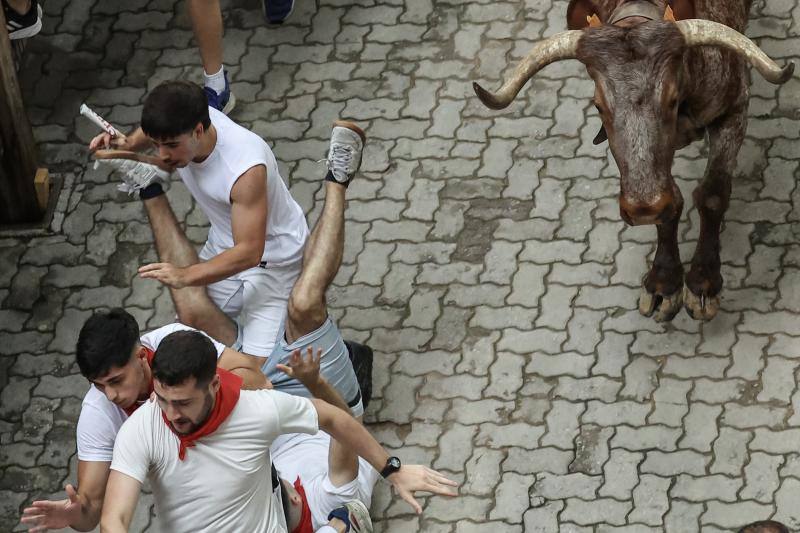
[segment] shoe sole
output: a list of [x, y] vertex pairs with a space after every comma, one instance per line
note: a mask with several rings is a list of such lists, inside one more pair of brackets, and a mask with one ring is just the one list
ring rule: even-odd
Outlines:
[[362, 144], [366, 144], [366, 136], [364, 131], [358, 126], [354, 123], [349, 121], [341, 120], [337, 120], [333, 122], [333, 127], [343, 127], [351, 130], [357, 133], [362, 140]]
[[231, 91], [230, 93], [229, 100], [223, 108], [222, 111], [225, 115], [228, 115], [234, 108], [237, 102], [236, 101], [235, 95]]
[[43, 14], [41, 6], [37, 4], [37, 9], [38, 17], [36, 23], [28, 27], [17, 30], [9, 33], [9, 39], [14, 40], [32, 37], [40, 32], [42, 28], [42, 14]]
[[355, 516], [360, 526], [358, 530], [359, 532], [368, 533], [372, 533], [374, 529], [369, 512], [365, 505], [359, 500], [353, 500], [345, 506], [350, 514]]

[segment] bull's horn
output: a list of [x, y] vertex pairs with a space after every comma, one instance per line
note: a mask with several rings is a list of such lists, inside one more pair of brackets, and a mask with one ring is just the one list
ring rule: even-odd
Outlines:
[[794, 70], [794, 65], [791, 61], [782, 68], [770, 58], [751, 40], [735, 30], [725, 25], [711, 21], [699, 19], [686, 19], [675, 23], [683, 35], [688, 46], [696, 46], [707, 45], [724, 47], [736, 52], [745, 57], [750, 64], [757, 69], [766, 80], [774, 84], [781, 84], [787, 81], [791, 77]]
[[510, 104], [527, 81], [542, 68], [551, 63], [561, 60], [575, 58], [579, 40], [584, 30], [569, 30], [554, 35], [536, 44], [533, 48], [517, 67], [513, 74], [497, 92], [493, 93], [483, 89], [478, 83], [473, 83], [473, 87], [480, 100], [488, 107], [494, 109], [502, 109]]

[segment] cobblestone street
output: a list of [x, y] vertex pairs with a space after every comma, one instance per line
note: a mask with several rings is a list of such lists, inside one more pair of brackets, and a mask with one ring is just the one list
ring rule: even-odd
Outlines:
[[[367, 343], [375, 349], [374, 396], [366, 417], [377, 439], [407, 462], [430, 464], [461, 483], [459, 498], [428, 497], [420, 517], [379, 482], [371, 508], [377, 531], [449, 533], [495, 532], [728, 531], [770, 517], [800, 529], [800, 262], [800, 77], [776, 88], [753, 73], [748, 130], [722, 235], [724, 289], [719, 315], [710, 323], [693, 322], [683, 309], [671, 323], [662, 325], [637, 313], [640, 280], [655, 249], [655, 227], [628, 227], [619, 219], [619, 176], [607, 146], [591, 144], [600, 123], [591, 101], [594, 85], [578, 61], [559, 62], [542, 70], [504, 112], [489, 111], [474, 97], [472, 80], [494, 90], [539, 38], [566, 29], [566, 0], [300, 0], [285, 26], [265, 26], [259, 1], [223, 1], [225, 61], [238, 103], [230, 117], [269, 140], [292, 192], [313, 224], [322, 205], [321, 181], [331, 122], [340, 116], [361, 123], [369, 137], [362, 175], [348, 188], [345, 257], [328, 299], [345, 337]], [[167, 289], [135, 275], [138, 266], [157, 259], [141, 202], [117, 192], [117, 178], [90, 165], [86, 145], [97, 129], [77, 113], [83, 101], [124, 131], [136, 127], [146, 90], [169, 78], [200, 80], [202, 72], [184, 3], [171, 0], [44, 0], [44, 31], [30, 41], [20, 77], [42, 162], [65, 183], [50, 231], [0, 236], [0, 531], [18, 531], [20, 507], [38, 497], [63, 497], [64, 483], [76, 481], [75, 425], [88, 382], [78, 373], [73, 354], [78, 330], [93, 310], [122, 305], [136, 316], [143, 330], [172, 322], [174, 313]], [[756, 0], [747, 32], [777, 63], [800, 62], [800, 4], [795, 0]], [[678, 236], [683, 261], [688, 262], [696, 244], [700, 221], [690, 195], [705, 169], [707, 146], [700, 141], [679, 152], [672, 170], [687, 202]], [[205, 241], [207, 223], [180, 182], [172, 182], [168, 198], [197, 245]], [[152, 496], [141, 499], [133, 531], [151, 531]]]

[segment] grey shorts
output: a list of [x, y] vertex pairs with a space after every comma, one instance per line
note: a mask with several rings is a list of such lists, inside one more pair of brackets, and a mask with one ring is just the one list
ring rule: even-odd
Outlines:
[[286, 364], [294, 350], [299, 349], [304, 356], [309, 345], [315, 350], [322, 349], [320, 373], [339, 393], [350, 407], [353, 417], [363, 416], [364, 409], [360, 390], [354, 370], [341, 334], [329, 316], [320, 328], [309, 333], [288, 344], [285, 337], [285, 319], [281, 322], [272, 352], [262, 367], [262, 371], [272, 383], [275, 389], [289, 394], [312, 397], [307, 388], [298, 381], [277, 369], [277, 364]]

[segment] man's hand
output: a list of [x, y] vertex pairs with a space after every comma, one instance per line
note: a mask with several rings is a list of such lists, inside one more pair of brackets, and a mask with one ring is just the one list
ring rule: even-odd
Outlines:
[[293, 351], [288, 361], [289, 365], [277, 364], [276, 367], [287, 375], [296, 379], [308, 388], [312, 388], [320, 380], [320, 362], [322, 354], [322, 349], [318, 348], [315, 357], [313, 349], [310, 345], [307, 350], [307, 355], [304, 359], [299, 348]]
[[168, 286], [174, 289], [180, 289], [190, 285], [186, 275], [186, 269], [177, 267], [170, 263], [153, 263], [140, 267], [138, 270], [140, 277], [155, 279]]
[[100, 149], [111, 149], [109, 148], [124, 150], [133, 150], [133, 147], [127, 136], [117, 136], [113, 137], [109, 134], [104, 132], [94, 137], [90, 142], [89, 149], [92, 153]]
[[457, 496], [457, 491], [452, 488], [457, 486], [456, 482], [449, 479], [440, 473], [428, 467], [421, 465], [403, 465], [398, 471], [388, 476], [387, 480], [392, 484], [397, 494], [413, 508], [418, 515], [422, 512], [422, 508], [414, 497], [414, 492], [423, 491], [445, 496]]
[[68, 498], [63, 500], [53, 501], [44, 500], [34, 501], [30, 507], [24, 508], [21, 523], [27, 526], [29, 533], [45, 533], [50, 529], [62, 529], [76, 523], [81, 518], [82, 506], [76, 490], [71, 484], [67, 484], [65, 488]]

